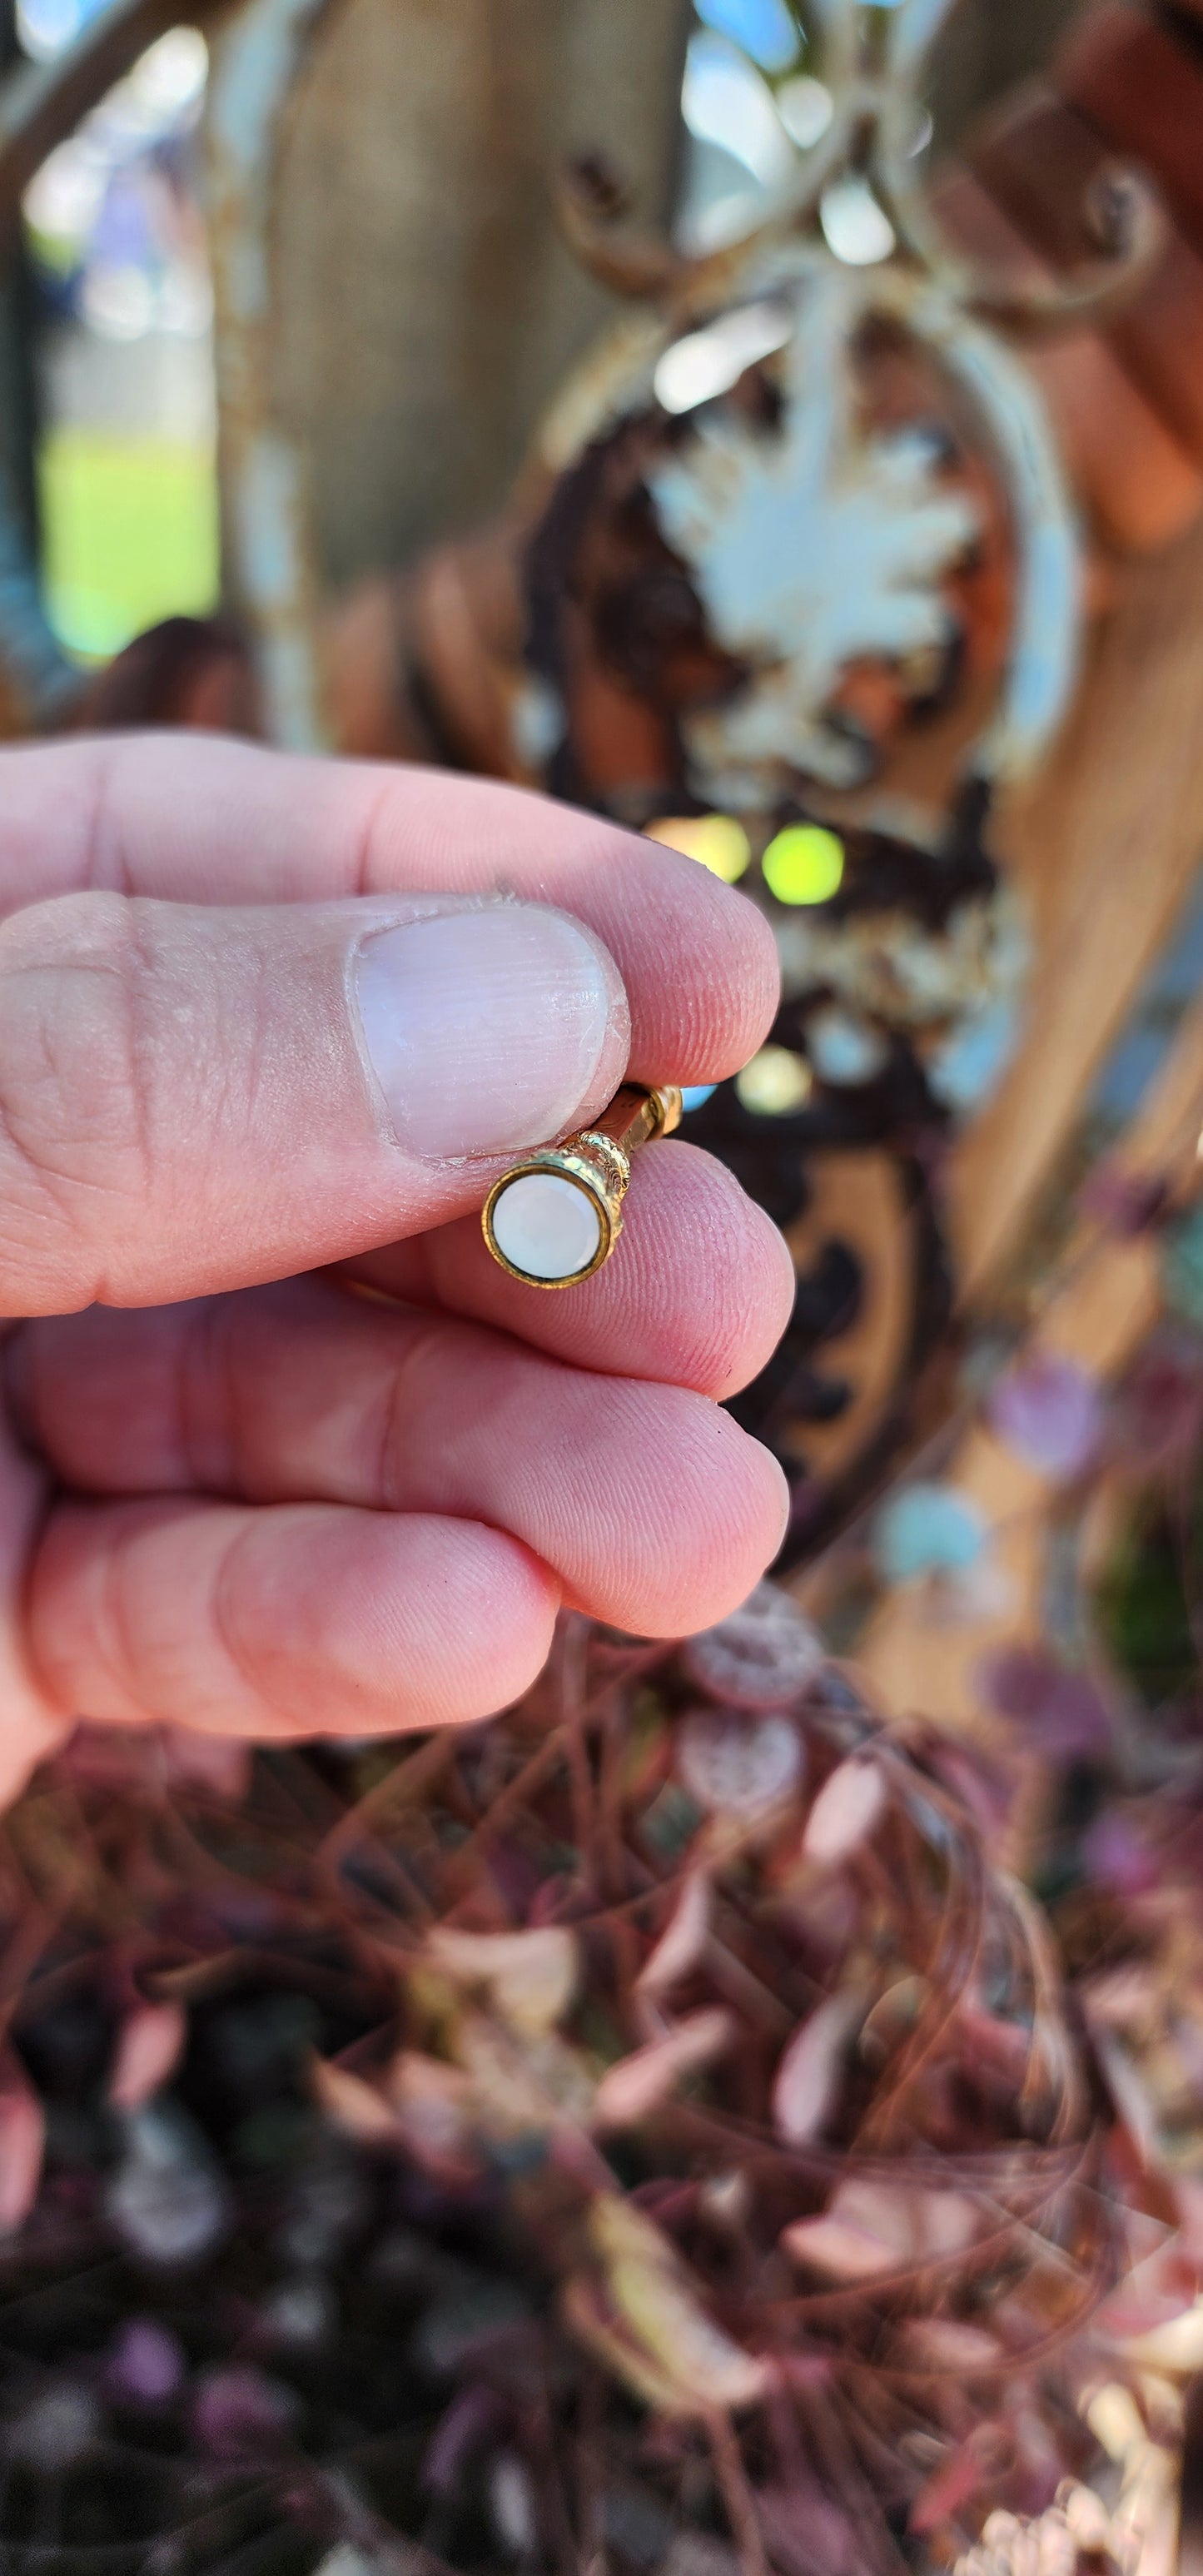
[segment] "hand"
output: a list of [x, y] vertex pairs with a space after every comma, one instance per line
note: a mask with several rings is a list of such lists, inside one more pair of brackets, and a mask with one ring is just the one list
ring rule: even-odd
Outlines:
[[[629, 1066], [633, 1079], [706, 1081], [731, 1073], [764, 1037], [777, 996], [773, 941], [756, 912], [689, 861], [601, 822], [498, 787], [426, 773], [294, 760], [228, 743], [162, 736], [11, 750], [0, 755], [0, 1313], [3, 1317], [0, 1440], [0, 1784], [9, 1788], [78, 1716], [270, 1736], [400, 1729], [480, 1718], [517, 1697], [541, 1667], [561, 1603], [651, 1636], [696, 1630], [743, 1598], [781, 1541], [786, 1491], [776, 1464], [714, 1404], [761, 1368], [790, 1311], [792, 1267], [777, 1233], [721, 1168], [676, 1140], [637, 1157], [619, 1252], [593, 1280], [557, 1296], [515, 1283], [488, 1259], [475, 1211], [508, 1159], [596, 1114]], [[405, 1300], [396, 1308], [348, 1293], [348, 1273]]]

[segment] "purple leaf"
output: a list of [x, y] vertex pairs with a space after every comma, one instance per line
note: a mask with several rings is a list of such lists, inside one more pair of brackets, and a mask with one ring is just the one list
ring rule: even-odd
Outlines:
[[803, 1839], [803, 1857], [826, 1866], [837, 1866], [873, 1835], [887, 1805], [887, 1785], [880, 1763], [871, 1757], [853, 1755], [837, 1766], [822, 1786], [811, 1809]]
[[497, 2393], [479, 2384], [471, 2384], [459, 2390], [438, 2423], [422, 2462], [421, 2483], [427, 2490], [440, 2495], [451, 2494], [467, 2460], [494, 2431], [500, 2416], [500, 2401]]
[[863, 2018], [863, 1998], [844, 1992], [821, 2003], [790, 2040], [780, 2061], [773, 2088], [773, 2115], [778, 2134], [789, 2144], [801, 2144], [819, 2136], [842, 2090], [847, 2045], [852, 2031]]
[[817, 1631], [785, 1592], [763, 1581], [739, 1610], [717, 1626], [687, 1641], [681, 1650], [681, 1662], [690, 1679], [709, 1696], [730, 1706], [752, 1710], [781, 1708], [796, 1699], [814, 1683], [827, 1658]]
[[1067, 1671], [1039, 1648], [1007, 1647], [984, 1659], [978, 1670], [978, 1687], [986, 1704], [1017, 1723], [1033, 1748], [1061, 1759], [1101, 1755], [1111, 1742], [1111, 1714], [1102, 1693], [1089, 1675]]
[[42, 2104], [14, 2052], [8, 2052], [0, 2068], [0, 2235], [16, 2230], [28, 2216], [37, 2197], [43, 2162], [46, 2124]]
[[145, 2403], [163, 2403], [177, 2393], [185, 2374], [185, 2356], [177, 2338], [153, 2319], [132, 2318], [122, 2326], [110, 2350], [106, 2366], [106, 2377], [115, 2394]]
[[1145, 1893], [1157, 1884], [1161, 1873], [1157, 1854], [1150, 1849], [1127, 1818], [1114, 1812], [1103, 1811], [1093, 1822], [1082, 1840], [1081, 1855], [1088, 1877], [1124, 1897], [1134, 1897]]
[[758, 1717], [739, 1711], [696, 1709], [684, 1718], [677, 1737], [677, 1768], [682, 1782], [698, 1806], [720, 1815], [745, 1818], [767, 1813], [799, 1789], [805, 1772], [805, 1750], [795, 1724], [783, 1714], [764, 1713]]
[[172, 2074], [185, 2046], [188, 2032], [187, 2015], [178, 2003], [170, 2001], [161, 2003], [139, 2002], [122, 2023], [109, 2082], [109, 2100], [115, 2109], [133, 2111], [141, 2108]]
[[1006, 1372], [992, 1392], [987, 1412], [997, 1436], [1026, 1463], [1052, 1478], [1068, 1479], [1080, 1474], [1097, 1450], [1104, 1421], [1097, 1383], [1073, 1361], [1052, 1354], [1033, 1357]]
[[252, 2367], [237, 2365], [208, 2372], [198, 2388], [193, 2413], [194, 2426], [201, 2445], [220, 2458], [254, 2457], [264, 2449], [277, 2449], [286, 2441], [296, 2416], [297, 2402], [291, 2390]]

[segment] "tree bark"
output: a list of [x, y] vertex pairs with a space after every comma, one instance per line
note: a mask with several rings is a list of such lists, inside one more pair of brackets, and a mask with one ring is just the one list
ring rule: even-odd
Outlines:
[[674, 185], [687, 0], [347, 0], [308, 63], [282, 156], [277, 205], [275, 368], [277, 401], [310, 452], [321, 572], [332, 585], [396, 562], [495, 509], [504, 498], [540, 407], [611, 309], [557, 242], [548, 191], [562, 157], [598, 147], [630, 184], [644, 217], [665, 221]]

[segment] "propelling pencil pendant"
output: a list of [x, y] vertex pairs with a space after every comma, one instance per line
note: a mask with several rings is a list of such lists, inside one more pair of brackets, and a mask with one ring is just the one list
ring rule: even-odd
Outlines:
[[671, 1085], [653, 1089], [625, 1085], [589, 1129], [571, 1135], [560, 1144], [539, 1149], [512, 1167], [494, 1184], [481, 1213], [484, 1238], [493, 1258], [512, 1276], [537, 1287], [556, 1289], [572, 1286], [594, 1274], [608, 1259], [621, 1232], [623, 1202], [630, 1179], [631, 1157], [643, 1143], [674, 1131], [682, 1116], [682, 1092]]

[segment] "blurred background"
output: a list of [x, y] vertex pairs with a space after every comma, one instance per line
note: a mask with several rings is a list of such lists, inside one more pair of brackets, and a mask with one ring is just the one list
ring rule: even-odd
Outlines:
[[[282, 194], [278, 341], [286, 401], [313, 438], [319, 534], [327, 579], [339, 585], [488, 514], [502, 503], [541, 407], [607, 316], [607, 302], [558, 243], [548, 213], [550, 173], [566, 152], [602, 149], [633, 187], [641, 209], [696, 249], [741, 232], [802, 145], [820, 138], [831, 110], [789, 0], [607, 0], [462, 0], [450, 11], [421, 0], [351, 0], [322, 44], [322, 81], [308, 80], [297, 110]], [[102, 660], [159, 617], [210, 610], [220, 588], [211, 289], [206, 250], [200, 140], [210, 49], [197, 27], [170, 27], [44, 163], [24, 193], [23, 258], [3, 301], [0, 447], [38, 549], [52, 628], [72, 656]], [[1047, 57], [1070, 11], [1069, 0], [966, 0], [941, 45], [932, 107], [914, 136], [917, 157], [952, 144], [972, 114]], [[93, 0], [6, 0], [0, 40], [8, 63], [53, 64], [96, 12]], [[825, 225], [835, 253], [857, 263], [888, 250], [879, 209], [854, 187], [834, 192]], [[349, 352], [355, 351], [355, 402], [347, 403]]]

